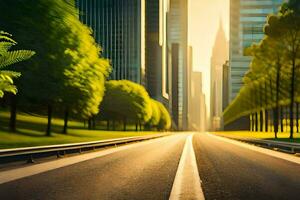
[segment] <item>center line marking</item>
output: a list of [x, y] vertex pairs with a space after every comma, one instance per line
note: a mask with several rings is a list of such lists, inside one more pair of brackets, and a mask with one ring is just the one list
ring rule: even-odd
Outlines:
[[184, 148], [182, 153], [177, 171], [169, 199], [172, 200], [203, 200], [205, 199], [201, 186], [201, 182], [198, 170], [192, 141], [193, 139], [193, 134], [188, 136], [186, 140]]

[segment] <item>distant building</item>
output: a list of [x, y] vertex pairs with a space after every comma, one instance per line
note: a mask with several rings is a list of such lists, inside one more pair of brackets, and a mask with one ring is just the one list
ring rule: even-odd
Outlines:
[[189, 103], [188, 108], [189, 106], [189, 116], [189, 130], [200, 131], [205, 131], [206, 129], [206, 113], [205, 96], [202, 91], [202, 73], [193, 71], [191, 72], [190, 81], [191, 85], [190, 86]]
[[222, 110], [224, 113], [224, 111], [229, 104], [229, 78], [230, 74], [229, 61], [226, 61], [223, 65], [223, 76], [222, 81], [223, 79], [222, 90]]
[[139, 83], [145, 84], [144, 76], [145, 74], [145, 0], [76, 0], [76, 6], [78, 7], [80, 14], [80, 19], [83, 23], [88, 25], [93, 31], [93, 34], [96, 41], [103, 49], [103, 56], [110, 59], [113, 69], [111, 76], [111, 79], [127, 79]]
[[248, 70], [251, 57], [244, 56], [244, 49], [250, 45], [255, 42], [259, 42], [264, 36], [263, 32], [263, 28], [266, 22], [268, 15], [277, 12], [279, 7], [285, 0], [230, 0], [230, 53], [229, 57], [230, 75], [230, 89], [230, 100], [234, 99], [239, 91], [242, 85], [242, 79], [244, 75]]
[[211, 129], [213, 130], [217, 130], [221, 129], [222, 104], [222, 95], [223, 65], [226, 60], [228, 60], [228, 44], [223, 27], [221, 20], [220, 22], [219, 28], [218, 30], [213, 48], [211, 60], [211, 103], [210, 107], [211, 123]]
[[188, 58], [187, 73], [187, 88], [188, 94], [187, 98], [188, 104], [187, 121], [187, 126], [189, 130], [191, 130], [193, 129], [192, 125], [193, 113], [193, 107], [196, 105], [193, 105], [192, 95], [194, 91], [191, 89], [194, 89], [195, 88], [192, 88], [193, 82], [193, 50], [192, 46], [188, 46], [188, 53], [187, 60]]
[[167, 54], [168, 60], [167, 59], [168, 65], [166, 69], [165, 78], [171, 80], [172, 85], [166, 85], [163, 89], [163, 93], [166, 93], [170, 100], [170, 107], [172, 111], [173, 125], [174, 128], [180, 130], [186, 130], [188, 127], [188, 121], [187, 116], [188, 108], [188, 94], [187, 75], [188, 61], [187, 57], [188, 45], [188, 0], [169, 0], [169, 11], [167, 15], [167, 34], [168, 50]]

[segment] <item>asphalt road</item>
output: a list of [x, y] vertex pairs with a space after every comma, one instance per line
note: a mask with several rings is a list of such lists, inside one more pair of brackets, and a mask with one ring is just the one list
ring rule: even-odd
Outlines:
[[250, 200], [271, 200], [276, 199], [285, 200], [295, 200], [300, 199], [300, 166], [294, 163], [260, 153], [222, 141], [214, 138], [205, 134], [196, 134], [193, 141], [199, 173], [202, 181], [202, 186], [206, 200], [218, 199], [223, 200], [233, 200], [237, 199]]
[[177, 168], [185, 141], [186, 135], [175, 135], [147, 142], [143, 145], [118, 152], [102, 157], [86, 161], [33, 176], [28, 177], [0, 185], [0, 200], [34, 200], [32, 199], [44, 200], [52, 199], [59, 200], [66, 200], [70, 199], [75, 200], [104, 200], [125, 199], [132, 200], [136, 199], [143, 200], [152, 199], [157, 200], [169, 198]]
[[[36, 175], [5, 183], [0, 185], [0, 200], [32, 200], [36, 199], [43, 200], [53, 199], [58, 200], [78, 200], [116, 200], [145, 200], [149, 199], [158, 200], [165, 200], [169, 199], [178, 167], [187, 135], [176, 135], [139, 143], [133, 147], [101, 157], [82, 162]], [[300, 165], [248, 149], [214, 138], [203, 133], [194, 135], [193, 144], [199, 174], [202, 181], [202, 189], [206, 200], [233, 200], [237, 199], [248, 200], [258, 200], [262, 199], [271, 200], [275, 199], [286, 200], [295, 200], [300, 199]], [[180, 180], [181, 183], [190, 184]]]

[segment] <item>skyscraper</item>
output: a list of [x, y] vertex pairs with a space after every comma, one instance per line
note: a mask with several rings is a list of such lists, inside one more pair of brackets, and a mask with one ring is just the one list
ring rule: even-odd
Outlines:
[[211, 122], [211, 126], [212, 130], [217, 130], [221, 128], [222, 105], [222, 91], [223, 69], [223, 65], [226, 60], [228, 60], [228, 44], [223, 27], [222, 22], [220, 19], [220, 24], [217, 33], [215, 41], [212, 52], [211, 63], [211, 102], [210, 106]]
[[165, 90], [168, 94], [170, 98], [170, 102], [174, 124], [178, 130], [184, 130], [188, 128], [187, 119], [188, 104], [187, 77], [187, 69], [188, 65], [187, 61], [188, 39], [188, 0], [170, 0], [169, 5], [169, 11], [167, 17], [167, 31], [168, 53], [168, 63], [167, 74], [171, 76], [166, 76], [172, 80], [172, 84], [168, 87], [165, 87]]
[[166, 18], [168, 10], [168, 0], [146, 0], [145, 19], [145, 23], [146, 47], [145, 54], [146, 60], [145, 64], [146, 80], [146, 87], [151, 97], [156, 99], [160, 101], [164, 98], [168, 98], [168, 96], [164, 94], [168, 92], [162, 90], [169, 84], [166, 73], [167, 61], [166, 54], [167, 48], [166, 35], [167, 27], [166, 22]]
[[263, 32], [263, 28], [266, 22], [268, 14], [276, 13], [281, 4], [285, 0], [230, 0], [230, 53], [229, 57], [230, 75], [230, 99], [233, 100], [239, 91], [242, 85], [242, 79], [244, 75], [249, 68], [249, 64], [251, 60], [251, 57], [244, 56], [244, 49], [249, 46], [254, 42], [259, 42], [264, 36]]
[[103, 48], [103, 56], [110, 59], [113, 69], [111, 76], [111, 79], [127, 79], [139, 83], [144, 83], [145, 67], [145, 0], [77, 0], [76, 3], [80, 13], [80, 20], [91, 28], [97, 43]]
[[222, 110], [224, 113], [224, 111], [229, 104], [229, 75], [230, 77], [229, 70], [229, 61], [227, 60], [223, 65], [223, 76], [222, 81], [223, 79], [222, 86]]
[[206, 111], [205, 101], [205, 97], [202, 90], [202, 73], [200, 72], [191, 71], [190, 82], [190, 87], [189, 92], [190, 90], [189, 99], [189, 103], [188, 107], [189, 107], [188, 112], [189, 120], [188, 122], [189, 126], [189, 130], [200, 131], [205, 131]]

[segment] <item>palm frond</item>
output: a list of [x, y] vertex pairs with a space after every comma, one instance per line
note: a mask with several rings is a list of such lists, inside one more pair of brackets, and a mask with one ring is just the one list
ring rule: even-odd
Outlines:
[[2, 68], [28, 59], [34, 55], [35, 53], [36, 52], [25, 50], [19, 50], [15, 51], [12, 51], [4, 53], [1, 57], [0, 55], [0, 68]]
[[10, 42], [4, 42], [6, 41], [2, 42], [0, 40], [0, 56], [6, 53], [14, 44]]
[[16, 43], [17, 42], [12, 39], [11, 38], [12, 35], [6, 32], [2, 31], [0, 31], [0, 41], [6, 41], [11, 43], [16, 44]]

